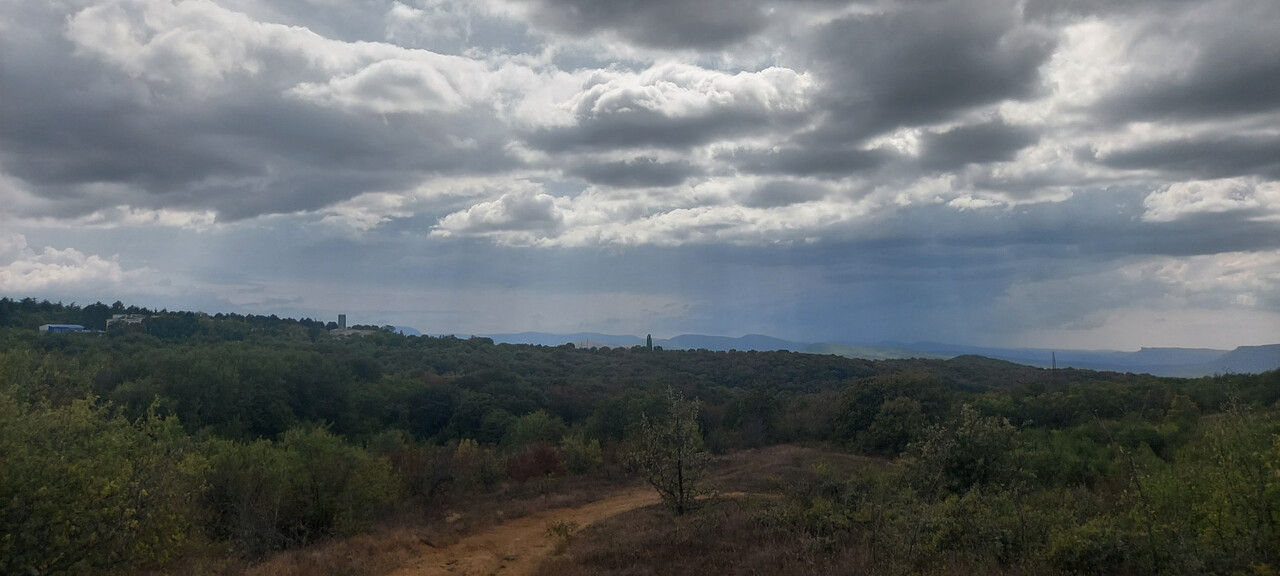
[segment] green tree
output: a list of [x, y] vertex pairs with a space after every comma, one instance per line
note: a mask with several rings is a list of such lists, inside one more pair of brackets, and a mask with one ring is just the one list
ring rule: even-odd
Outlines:
[[506, 441], [511, 446], [521, 446], [537, 442], [548, 443], [554, 443], [564, 437], [567, 428], [562, 419], [551, 415], [544, 410], [539, 410], [515, 419], [507, 430]]
[[689, 401], [669, 387], [666, 393], [666, 413], [659, 415], [645, 414], [642, 418], [637, 448], [633, 455], [633, 462], [659, 494], [666, 506], [676, 515], [681, 515], [690, 510], [701, 491], [699, 483], [704, 474], [705, 456], [702, 437], [697, 420], [699, 407], [696, 401]]
[[861, 443], [864, 450], [870, 453], [892, 456], [899, 454], [922, 435], [928, 425], [928, 420], [922, 412], [920, 403], [914, 399], [903, 396], [884, 402], [871, 424], [861, 435]]
[[1199, 408], [1188, 396], [1179, 394], [1173, 397], [1165, 417], [1165, 421], [1174, 425], [1182, 432], [1187, 432], [1194, 428], [1197, 424], [1201, 415]]
[[976, 486], [1006, 487], [1015, 480], [1018, 472], [1012, 457], [1018, 430], [1004, 418], [980, 416], [972, 407], [964, 405], [957, 420], [945, 426], [935, 427], [925, 440], [915, 447], [910, 476], [925, 492], [943, 496], [947, 494], [963, 494]]

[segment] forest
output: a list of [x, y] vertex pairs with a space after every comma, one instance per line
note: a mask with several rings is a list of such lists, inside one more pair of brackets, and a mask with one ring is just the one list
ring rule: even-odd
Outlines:
[[[819, 462], [775, 488], [780, 497], [730, 502], [716, 511], [695, 510], [674, 554], [707, 555], [730, 534], [757, 545], [777, 573], [922, 574], [1273, 574], [1280, 568], [1280, 371], [1186, 379], [1068, 369], [1048, 371], [970, 355], [946, 360], [866, 360], [798, 353], [497, 345], [485, 338], [405, 336], [384, 330], [359, 336], [333, 337], [329, 323], [264, 316], [178, 312], [96, 303], [88, 306], [3, 298], [0, 302], [0, 574], [232, 573], [231, 565], [201, 559], [233, 558], [241, 568], [276, 554], [358, 534], [408, 509], [428, 516], [455, 503], [582, 478], [618, 483], [636, 478], [635, 456], [652, 421], [673, 415], [673, 394], [691, 401], [698, 445], [712, 456], [783, 444], [813, 446], [870, 463], [850, 469]], [[636, 556], [627, 568], [594, 563], [582, 549], [549, 573], [684, 573]], [[36, 328], [45, 323], [79, 323], [95, 332], [42, 335]], [[147, 314], [140, 325], [105, 327], [110, 314]], [[667, 513], [655, 525], [686, 522]], [[725, 564], [720, 573], [751, 573]]]

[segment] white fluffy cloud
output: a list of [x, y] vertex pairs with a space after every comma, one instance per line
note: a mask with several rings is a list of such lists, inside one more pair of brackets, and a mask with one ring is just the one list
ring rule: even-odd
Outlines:
[[1239, 211], [1248, 212], [1259, 212], [1273, 217], [1280, 213], [1280, 182], [1265, 182], [1255, 178], [1232, 178], [1215, 180], [1179, 182], [1168, 185], [1146, 196], [1143, 203], [1146, 210], [1142, 218], [1154, 222], [1168, 222], [1196, 214]]
[[598, 118], [609, 115], [645, 110], [676, 118], [699, 116], [723, 109], [731, 109], [759, 113], [791, 113], [803, 111], [807, 106], [815, 83], [809, 75], [785, 68], [773, 67], [756, 72], [725, 73], [680, 63], [664, 63], [637, 74], [602, 74], [597, 76], [584, 91], [566, 103], [576, 118]]
[[368, 110], [377, 114], [451, 112], [464, 108], [472, 100], [464, 96], [464, 92], [475, 92], [460, 84], [470, 81], [463, 76], [450, 74], [448, 70], [438, 64], [421, 60], [383, 60], [371, 64], [352, 74], [335, 77], [324, 83], [302, 83], [287, 92], [303, 100], [350, 109]]
[[1233, 307], [1264, 310], [1280, 313], [1280, 251], [1234, 252], [1178, 258], [1160, 258], [1124, 269], [1125, 276], [1132, 281], [1153, 281], [1163, 286], [1166, 294], [1199, 307], [1218, 308]]
[[494, 200], [477, 203], [469, 208], [444, 216], [432, 230], [432, 235], [438, 237], [466, 237], [471, 236], [494, 237], [508, 244], [522, 245], [536, 243], [542, 239], [556, 236], [562, 228], [564, 218], [553, 196], [530, 189], [506, 193]]
[[114, 289], [122, 285], [134, 287], [153, 281], [153, 272], [145, 268], [125, 270], [120, 264], [117, 256], [104, 257], [93, 254], [86, 254], [74, 248], [59, 249], [49, 246], [37, 249], [28, 246], [25, 236], [21, 234], [0, 235], [0, 292], [15, 294], [60, 293], [68, 290], [85, 289]]

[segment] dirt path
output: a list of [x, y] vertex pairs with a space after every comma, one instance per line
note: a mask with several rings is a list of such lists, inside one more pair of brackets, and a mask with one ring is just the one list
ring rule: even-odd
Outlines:
[[657, 503], [659, 499], [653, 489], [646, 486], [629, 489], [602, 500], [576, 507], [546, 510], [505, 522], [464, 538], [455, 544], [440, 548], [431, 549], [396, 572], [391, 576], [427, 576], [450, 575], [485, 576], [493, 574], [506, 576], [530, 574], [552, 549], [553, 543], [546, 533], [548, 525], [557, 522], [574, 522], [581, 528], [600, 520], [637, 508]]

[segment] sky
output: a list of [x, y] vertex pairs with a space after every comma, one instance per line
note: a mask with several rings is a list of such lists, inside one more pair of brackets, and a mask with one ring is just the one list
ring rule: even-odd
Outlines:
[[580, 332], [652, 335], [761, 333], [803, 342], [933, 341], [981, 345], [1133, 350], [1143, 346], [1229, 347], [1280, 342], [1280, 2], [1270, 0], [150, 0], [0, 0], [0, 295], [85, 303], [121, 301], [155, 308], [268, 314], [411, 326], [428, 333]]

